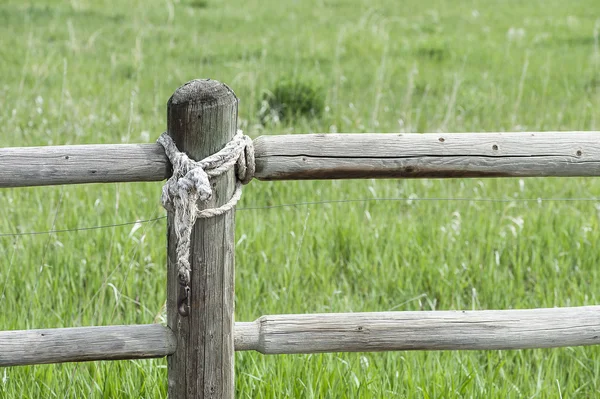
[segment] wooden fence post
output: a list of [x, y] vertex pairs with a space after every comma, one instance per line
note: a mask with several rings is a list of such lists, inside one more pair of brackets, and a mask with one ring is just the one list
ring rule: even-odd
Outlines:
[[[234, 277], [234, 210], [220, 216], [207, 219], [198, 219], [192, 231], [190, 261], [192, 269], [190, 291], [189, 316], [181, 316], [178, 312], [179, 301], [185, 294], [179, 283], [176, 262], [176, 236], [173, 226], [173, 215], [168, 215], [168, 234], [167, 311], [168, 325], [174, 332], [177, 338], [177, 350], [168, 359], [168, 394], [171, 399], [190, 398], [234, 398], [234, 343], [233, 339]], [[167, 103], [167, 118], [168, 132], [180, 150], [185, 152], [193, 159], [199, 160], [220, 150], [236, 134], [238, 101], [233, 91], [226, 85], [214, 80], [193, 80], [178, 88]], [[233, 170], [213, 180], [213, 197], [203, 208], [214, 208], [226, 203], [233, 193], [235, 186], [235, 175]]]

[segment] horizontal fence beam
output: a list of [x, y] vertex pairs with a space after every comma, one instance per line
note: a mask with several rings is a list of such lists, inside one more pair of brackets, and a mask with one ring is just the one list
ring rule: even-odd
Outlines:
[[116, 144], [114, 145], [81, 145], [9, 148], [0, 148], [0, 187], [17, 187], [93, 183], [152, 181], [160, 181], [170, 176], [170, 164], [160, 144]]
[[235, 336], [236, 350], [253, 350], [266, 354], [281, 354], [339, 352], [360, 352], [414, 350], [489, 350], [546, 348], [600, 344], [600, 306], [515, 310], [466, 311], [424, 311], [330, 314], [312, 314], [263, 316], [254, 322], [236, 323]]
[[264, 180], [345, 179], [352, 178], [447, 178], [472, 177], [600, 176], [600, 132], [524, 132], [518, 133], [360, 134], [316, 134], [264, 136], [255, 139], [257, 178]]
[[0, 331], [0, 367], [40, 364], [102, 360], [141, 359], [163, 357], [171, 354], [175, 351], [177, 344], [175, 336], [169, 328], [158, 324], [145, 325], [110, 326], [46, 329], [42, 330]]
[[[477, 177], [600, 176], [600, 132], [522, 132], [516, 133], [336, 134], [315, 134], [262, 136], [254, 140], [256, 161], [256, 179], [263, 180], [348, 179], [361, 178], [442, 178]], [[160, 181], [170, 176], [170, 164], [160, 144], [117, 144], [113, 145], [95, 145], [0, 148], [0, 187], [12, 187], [69, 184], [147, 181]]]
[[[419, 311], [397, 312], [278, 315], [263, 316], [253, 322], [236, 322], [234, 331], [235, 351], [253, 350], [265, 354], [288, 354], [334, 352], [360, 352], [418, 350], [486, 350], [546, 348], [600, 344], [600, 306], [517, 310], [455, 311]], [[143, 325], [64, 328], [40, 330], [6, 331], [0, 332], [0, 367], [51, 363], [152, 358], [163, 357], [174, 353], [177, 343], [173, 332], [167, 327], [158, 324]]]

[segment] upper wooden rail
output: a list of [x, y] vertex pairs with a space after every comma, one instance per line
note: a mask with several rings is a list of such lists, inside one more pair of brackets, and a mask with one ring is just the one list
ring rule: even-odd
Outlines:
[[113, 145], [79, 145], [11, 148], [0, 148], [0, 187], [15, 187], [91, 183], [128, 182], [141, 181], [160, 181], [170, 176], [170, 164], [160, 144], [115, 144]]
[[[336, 179], [363, 178], [436, 178], [471, 177], [600, 176], [600, 132], [520, 132], [516, 133], [437, 133], [415, 134], [317, 134], [262, 136], [254, 140], [256, 159], [256, 179], [267, 180]], [[118, 144], [106, 145], [0, 148], [0, 187], [11, 187], [66, 184], [147, 181], [160, 181], [170, 176], [170, 165], [159, 144]]]
[[521, 133], [358, 134], [319, 134], [276, 136], [263, 136], [255, 140], [257, 163], [257, 178], [264, 180], [334, 179], [361, 178], [429, 178], [539, 176], [600, 176], [600, 132], [529, 132]]

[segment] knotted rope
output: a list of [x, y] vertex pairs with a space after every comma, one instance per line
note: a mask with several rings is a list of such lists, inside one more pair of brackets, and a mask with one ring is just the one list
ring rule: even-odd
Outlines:
[[[159, 137], [158, 142], [164, 147], [165, 152], [173, 167], [173, 173], [164, 186], [162, 192], [162, 205], [170, 212], [174, 213], [174, 228], [177, 240], [176, 253], [179, 282], [186, 290], [186, 300], [188, 295], [191, 278], [190, 253], [190, 239], [193, 226], [197, 218], [209, 218], [221, 215], [234, 208], [241, 196], [243, 184], [247, 184], [252, 180], [255, 170], [254, 150], [251, 139], [238, 130], [237, 134], [225, 146], [222, 150], [199, 161], [192, 160], [184, 153], [179, 151], [172, 139], [166, 132]], [[197, 201], [206, 202], [212, 198], [211, 178], [212, 179], [225, 173], [235, 166], [237, 180], [234, 193], [228, 202], [217, 208], [198, 210]]]

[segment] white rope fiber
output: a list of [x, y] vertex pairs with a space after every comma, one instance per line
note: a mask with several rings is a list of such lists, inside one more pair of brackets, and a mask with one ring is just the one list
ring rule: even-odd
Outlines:
[[[193, 226], [197, 218], [209, 218], [219, 216], [233, 209], [241, 197], [242, 185], [250, 182], [254, 175], [255, 169], [254, 150], [251, 138], [239, 131], [225, 146], [222, 150], [199, 161], [192, 160], [184, 153], [179, 151], [172, 139], [166, 132], [159, 137], [158, 141], [164, 148], [173, 168], [173, 173], [164, 186], [162, 192], [162, 205], [170, 212], [174, 213], [174, 229], [176, 233], [177, 243], [176, 252], [179, 281], [188, 293], [191, 279], [190, 252], [190, 239]], [[211, 179], [223, 174], [235, 167], [237, 180], [235, 190], [228, 202], [217, 208], [198, 210], [197, 202], [208, 202], [212, 197]]]

